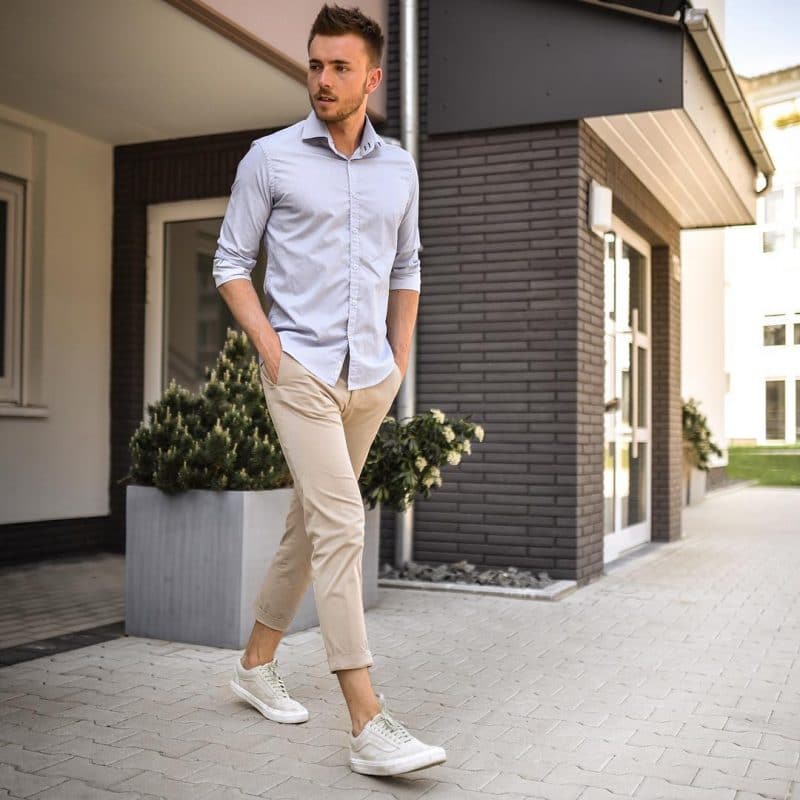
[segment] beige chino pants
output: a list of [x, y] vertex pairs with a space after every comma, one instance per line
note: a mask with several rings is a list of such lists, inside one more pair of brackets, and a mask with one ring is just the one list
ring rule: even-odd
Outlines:
[[398, 391], [402, 378], [398, 365], [380, 384], [348, 391], [345, 378], [348, 358], [334, 388], [319, 379], [285, 351], [281, 356], [276, 382], [272, 381], [262, 363], [260, 372], [267, 405], [295, 485], [284, 533], [252, 608], [258, 621], [277, 630], [287, 630], [312, 579], [322, 635], [330, 671], [372, 666], [373, 661], [367, 640], [362, 593], [362, 563], [365, 517], [358, 481], [373, 440]]

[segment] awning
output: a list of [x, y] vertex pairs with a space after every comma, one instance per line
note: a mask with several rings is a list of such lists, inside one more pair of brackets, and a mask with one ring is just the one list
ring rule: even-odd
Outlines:
[[0, 102], [115, 145], [286, 125], [306, 116], [309, 102], [304, 82], [268, 60], [268, 46], [259, 54], [257, 41], [248, 49], [162, 0], [77, 0], [45, 2], [26, 0], [1, 0], [0, 5]]
[[683, 42], [683, 103], [679, 108], [588, 118], [587, 122], [651, 190], [684, 229], [755, 223], [756, 172], [763, 174], [763, 185], [767, 185], [775, 167], [729, 63], [721, 42], [705, 9], [688, 9], [685, 22], [689, 34]]

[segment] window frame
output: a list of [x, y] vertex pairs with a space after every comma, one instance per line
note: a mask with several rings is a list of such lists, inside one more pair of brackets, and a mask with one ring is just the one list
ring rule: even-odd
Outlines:
[[[767, 347], [777, 347], [786, 346], [786, 329], [787, 325], [785, 321], [775, 322], [769, 323], [765, 321], [762, 325], [762, 346]], [[777, 342], [767, 342], [767, 333], [768, 329], [781, 329], [783, 333], [783, 341]]]
[[[766, 378], [764, 382], [764, 415], [763, 419], [764, 425], [764, 439], [765, 443], [786, 443], [786, 421], [788, 394], [786, 377], [783, 378]], [[770, 424], [768, 402], [769, 384], [774, 384], [781, 387], [782, 411], [782, 419], [783, 425], [780, 437], [770, 437]]]
[[27, 223], [28, 181], [5, 173], [0, 173], [0, 199], [7, 204], [4, 304], [3, 313], [0, 322], [3, 326], [3, 370], [0, 374], [0, 404], [13, 407], [22, 405], [22, 383], [24, 315], [24, 295]]
[[[784, 186], [776, 186], [760, 200], [759, 220], [760, 236], [760, 248], [762, 254], [771, 254], [791, 251], [800, 249], [800, 184], [788, 184]], [[774, 200], [776, 204], [774, 219], [767, 219], [770, 199]], [[767, 241], [773, 241], [775, 246], [768, 248]]]

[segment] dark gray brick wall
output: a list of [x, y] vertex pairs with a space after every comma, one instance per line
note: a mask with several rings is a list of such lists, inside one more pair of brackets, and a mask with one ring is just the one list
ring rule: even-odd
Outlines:
[[[423, 283], [417, 327], [418, 361], [418, 412], [436, 406], [449, 415], [469, 416], [485, 425], [486, 439], [459, 466], [443, 468], [444, 486], [429, 499], [415, 502], [415, 560], [442, 562], [465, 558], [484, 565], [513, 565], [548, 571], [550, 575], [586, 582], [602, 572], [603, 336], [603, 257], [601, 240], [587, 229], [588, 182], [593, 176], [614, 190], [614, 212], [653, 245], [653, 500], [653, 539], [680, 536], [679, 284], [666, 266], [679, 251], [679, 227], [650, 192], [582, 121], [434, 137], [426, 136], [424, 112], [420, 152]], [[394, 513], [383, 510], [381, 556], [387, 562], [394, 558]], [[422, 112], [426, 108], [426, 3], [420, 7]], [[400, 109], [392, 97], [388, 108]]]
[[[443, 468], [444, 486], [429, 500], [416, 502], [415, 559], [436, 561], [465, 558], [478, 563], [546, 569], [553, 577], [584, 577], [598, 569], [597, 558], [583, 558], [584, 534], [601, 538], [601, 501], [586, 493], [586, 472], [599, 476], [602, 453], [602, 427], [585, 430], [583, 404], [593, 391], [598, 409], [602, 403], [602, 357], [579, 391], [578, 374], [592, 368], [581, 362], [577, 353], [590, 350], [596, 320], [581, 317], [581, 308], [593, 313], [598, 277], [580, 275], [577, 232], [579, 135], [576, 122], [558, 125], [423, 139], [421, 146], [422, 201], [420, 219], [424, 247], [423, 285], [418, 322], [418, 411], [438, 406], [447, 414], [471, 417], [485, 426], [487, 439], [457, 466]], [[383, 557], [391, 558], [393, 544], [385, 528]]]

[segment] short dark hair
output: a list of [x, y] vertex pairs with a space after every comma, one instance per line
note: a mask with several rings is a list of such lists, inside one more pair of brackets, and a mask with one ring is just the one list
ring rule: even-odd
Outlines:
[[326, 3], [319, 12], [312, 26], [308, 41], [308, 47], [316, 35], [329, 36], [338, 36], [350, 33], [356, 34], [364, 40], [368, 54], [373, 62], [374, 67], [380, 65], [384, 44], [384, 37], [379, 24], [373, 19], [365, 15], [357, 7], [345, 8], [335, 4], [331, 5]]

